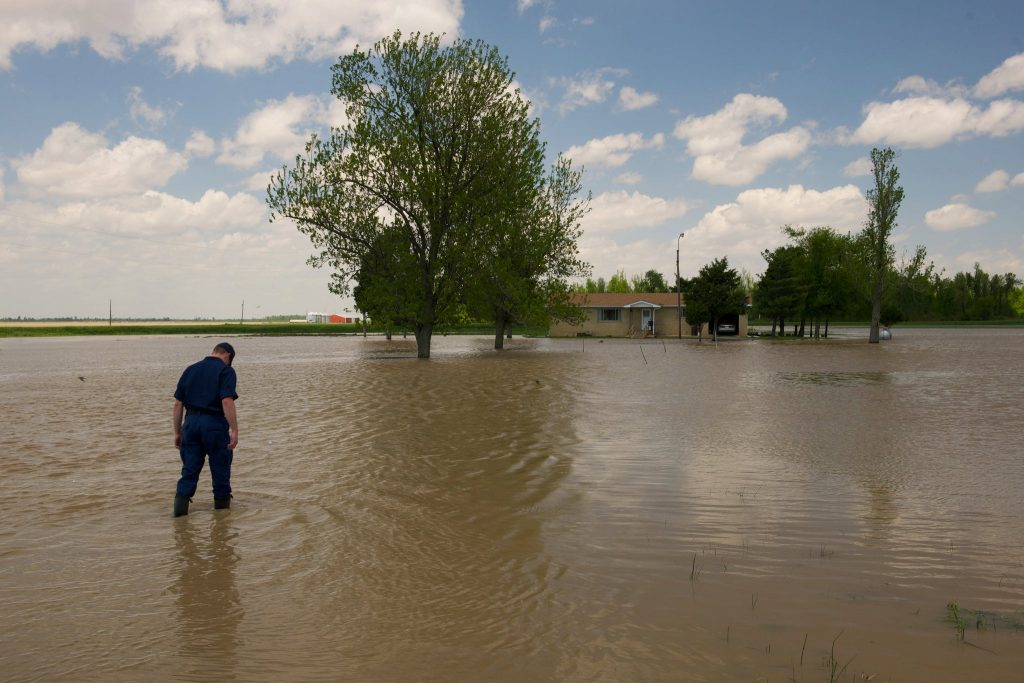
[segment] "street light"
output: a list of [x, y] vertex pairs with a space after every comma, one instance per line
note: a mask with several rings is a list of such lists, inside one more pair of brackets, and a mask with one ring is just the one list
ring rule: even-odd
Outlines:
[[676, 271], [677, 304], [678, 338], [681, 339], [682, 312], [681, 297], [681, 285], [679, 261], [679, 255], [680, 239], [684, 237], [685, 233], [681, 232], [677, 238], [676, 263]]

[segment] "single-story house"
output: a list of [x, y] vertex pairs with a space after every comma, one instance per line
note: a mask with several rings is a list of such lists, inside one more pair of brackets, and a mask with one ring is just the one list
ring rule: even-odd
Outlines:
[[[674, 293], [578, 293], [573, 295], [572, 302], [586, 310], [587, 319], [577, 325], [559, 321], [553, 323], [549, 329], [549, 336], [557, 337], [578, 336], [621, 337], [677, 337], [681, 332], [682, 336], [698, 336], [697, 325], [689, 325], [685, 319], [685, 299], [680, 314], [678, 294]], [[719, 335], [747, 336], [747, 315], [722, 316], [719, 322]], [[708, 324], [698, 331], [705, 336], [709, 336]]]

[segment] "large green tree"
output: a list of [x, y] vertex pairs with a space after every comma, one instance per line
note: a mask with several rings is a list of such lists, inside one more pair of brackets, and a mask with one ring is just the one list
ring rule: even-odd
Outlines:
[[482, 261], [470, 280], [466, 295], [470, 312], [479, 317], [495, 321], [495, 349], [502, 349], [504, 334], [514, 322], [545, 328], [552, 319], [576, 321], [583, 315], [582, 309], [571, 304], [571, 280], [589, 274], [589, 266], [578, 257], [577, 240], [581, 234], [580, 221], [588, 210], [589, 196], [580, 198], [582, 172], [573, 169], [570, 160], [560, 156], [547, 177], [515, 204], [496, 216], [490, 229], [478, 233], [480, 240], [473, 251]]
[[785, 321], [793, 318], [803, 312], [809, 292], [807, 253], [797, 245], [783, 245], [772, 251], [766, 250], [761, 254], [767, 263], [767, 267], [756, 285], [754, 300], [760, 315], [772, 319], [772, 335], [778, 327], [780, 334], [785, 334]]
[[848, 265], [854, 250], [854, 239], [848, 235], [839, 234], [830, 228], [823, 226], [808, 229], [785, 226], [782, 230], [802, 253], [803, 279], [802, 284], [806, 289], [801, 315], [801, 335], [804, 321], [810, 320], [813, 328], [812, 336], [821, 337], [821, 323], [825, 322], [825, 336], [827, 336], [828, 322], [849, 307], [850, 302], [856, 300], [852, 274]]
[[[370, 311], [408, 323], [415, 331], [419, 357], [429, 357], [432, 331], [464, 309], [466, 287], [478, 270], [492, 262], [478, 251], [494, 238], [517, 212], [534, 200], [543, 170], [544, 147], [539, 139], [539, 123], [528, 116], [529, 105], [512, 86], [513, 73], [496, 49], [479, 41], [461, 40], [442, 46], [440, 36], [413, 34], [406, 38], [397, 32], [366, 51], [357, 48], [334, 64], [332, 92], [345, 106], [346, 121], [325, 140], [314, 135], [292, 167], [283, 167], [268, 186], [268, 202], [275, 217], [291, 218], [319, 252], [310, 258], [312, 265], [333, 267], [341, 284], [362, 276], [361, 291]], [[403, 277], [402, 302], [388, 302], [388, 278]]]
[[715, 260], [701, 268], [697, 276], [683, 286], [687, 307], [687, 321], [693, 321], [692, 305], [694, 311], [700, 311], [711, 325], [713, 335], [717, 338], [717, 328], [720, 317], [729, 314], [740, 314], [744, 310], [746, 303], [746, 294], [742, 287], [740, 276], [735, 269], [729, 268], [727, 257]]
[[871, 325], [868, 343], [879, 343], [879, 330], [886, 279], [894, 264], [895, 252], [890, 239], [904, 195], [904, 189], [898, 184], [900, 176], [898, 168], [894, 165], [895, 153], [891, 148], [880, 149], [874, 148], [871, 152], [874, 187], [867, 192], [869, 212], [862, 235], [863, 259], [870, 279]]
[[[396, 325], [406, 329], [411, 326], [417, 315], [417, 265], [413, 256], [405, 247], [403, 237], [398, 230], [384, 231], [376, 238], [363, 255], [354, 279], [357, 285], [351, 290], [357, 309], [369, 315], [376, 326], [382, 327], [389, 333]], [[328, 289], [341, 296], [349, 290], [348, 284], [337, 271], [332, 274], [332, 282]]]

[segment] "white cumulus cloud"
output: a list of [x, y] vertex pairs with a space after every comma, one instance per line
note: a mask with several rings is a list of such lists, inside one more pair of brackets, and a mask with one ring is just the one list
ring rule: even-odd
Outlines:
[[967, 129], [971, 118], [976, 110], [971, 104], [962, 99], [947, 100], [933, 97], [913, 97], [889, 103], [871, 102], [865, 108], [865, 119], [848, 141], [852, 143], [883, 143], [909, 147], [931, 148], [944, 144]]
[[115, 315], [191, 318], [195, 316], [224, 316], [223, 310], [238, 312], [238, 303], [245, 298], [247, 315], [265, 313], [297, 311], [339, 304], [326, 290], [326, 274], [303, 266], [311, 246], [289, 221], [267, 223], [267, 210], [262, 200], [247, 193], [229, 194], [211, 189], [193, 201], [154, 191], [131, 196], [75, 200], [55, 206], [40, 202], [22, 202], [6, 206], [0, 220], [15, 247], [8, 255], [0, 245], [0, 258], [5, 276], [13, 281], [32, 281], [36, 300], [27, 311], [37, 315], [64, 315], [69, 309], [89, 311], [102, 299], [102, 315], [106, 316], [107, 296], [112, 297]]
[[1020, 273], [1024, 268], [1024, 261], [1019, 254], [1004, 248], [1000, 249], [992, 249], [974, 250], [962, 253], [955, 257], [955, 263], [964, 271], [972, 271], [975, 264], [981, 264], [989, 273]]
[[675, 242], [673, 238], [671, 246], [649, 239], [641, 239], [633, 241], [623, 241], [614, 239], [610, 235], [585, 233], [580, 241], [580, 249], [581, 257], [593, 266], [593, 278], [603, 277], [606, 281], [619, 270], [623, 270], [627, 277], [644, 273], [648, 270], [653, 269], [663, 274], [668, 282], [674, 280], [675, 266], [674, 256]]
[[750, 182], [765, 172], [769, 165], [779, 160], [795, 158], [804, 152], [811, 143], [811, 132], [804, 127], [796, 126], [784, 132], [771, 135], [747, 146], [742, 142], [752, 128], [761, 128], [783, 122], [788, 115], [785, 107], [778, 99], [748, 94], [737, 94], [731, 102], [714, 114], [702, 117], [691, 116], [677, 123], [674, 130], [674, 136], [687, 143], [687, 152], [694, 157], [693, 178], [723, 185], [738, 185]]
[[461, 0], [399, 0], [369, 3], [364, 0], [340, 0], [309, 2], [279, 2], [275, 0], [251, 0], [223, 2], [219, 0], [104, 0], [100, 2], [5, 2], [0, 27], [0, 68], [10, 69], [14, 51], [30, 47], [45, 52], [59, 45], [84, 41], [96, 52], [107, 59], [122, 59], [131, 51], [150, 45], [182, 71], [200, 67], [229, 71], [265, 67], [274, 62], [332, 57], [352, 49], [357, 44], [368, 45], [398, 29], [458, 35], [463, 12]]
[[20, 183], [31, 192], [69, 197], [111, 197], [137, 194], [163, 185], [172, 177], [186, 168], [188, 163], [186, 156], [171, 150], [161, 141], [130, 136], [113, 147], [103, 135], [86, 131], [74, 123], [69, 122], [53, 129], [41, 147], [33, 153], [11, 161]]
[[130, 91], [128, 98], [130, 116], [136, 124], [152, 130], [163, 124], [168, 117], [167, 112], [160, 108], [149, 104], [142, 98], [142, 88], [138, 86], [134, 86]]
[[823, 191], [807, 189], [800, 185], [792, 185], [787, 188], [764, 188], [745, 190], [738, 195], [735, 201], [717, 206], [702, 217], [692, 231], [687, 231], [688, 253], [700, 264], [723, 255], [728, 255], [733, 265], [747, 268], [753, 272], [763, 270], [764, 261], [760, 254], [764, 249], [778, 246], [787, 240], [781, 233], [782, 226], [807, 227], [828, 226], [842, 233], [858, 229], [866, 217], [868, 208], [866, 198], [856, 185], [839, 186]]
[[862, 157], [846, 165], [843, 170], [844, 175], [852, 177], [858, 177], [871, 175], [873, 171], [873, 165], [870, 158]]
[[282, 160], [289, 160], [302, 151], [310, 133], [336, 123], [342, 114], [334, 99], [329, 102], [320, 97], [291, 95], [283, 100], [272, 100], [243, 119], [233, 137], [221, 141], [221, 153], [218, 157], [217, 162], [241, 168], [251, 168], [263, 162], [265, 156], [270, 155]]
[[991, 211], [980, 210], [963, 203], [952, 203], [925, 213], [925, 223], [933, 229], [940, 232], [947, 232], [976, 227], [992, 219], [996, 214]]
[[975, 192], [982, 193], [990, 193], [1005, 190], [1009, 184], [1009, 176], [1007, 172], [1002, 170], [996, 170], [989, 174], [976, 185]]
[[613, 91], [616, 85], [615, 79], [625, 76], [627, 72], [621, 69], [607, 67], [581, 73], [572, 78], [550, 79], [550, 85], [563, 88], [563, 96], [558, 108], [561, 113], [566, 113], [582, 107], [604, 102]]
[[[680, 200], [674, 202], [637, 193], [615, 192], [599, 196], [592, 203], [593, 210], [584, 225], [585, 231], [581, 243], [581, 253], [594, 267], [595, 276], [608, 276], [621, 267], [628, 274], [642, 273], [652, 267], [669, 276], [675, 272], [675, 252], [678, 232], [685, 231], [680, 250], [681, 272], [687, 278], [715, 258], [727, 256], [732, 267], [746, 269], [753, 273], [762, 272], [766, 266], [760, 252], [784, 244], [787, 239], [781, 232], [782, 226], [806, 227], [829, 226], [841, 233], [858, 230], [867, 214], [868, 204], [860, 189], [851, 184], [820, 191], [793, 185], [787, 188], [763, 188], [742, 191], [733, 202], [719, 205], [702, 216], [694, 226], [681, 221], [687, 203]], [[671, 226], [670, 237], [630, 239], [633, 227], [645, 225]], [[673, 210], [666, 209], [674, 203], [679, 205]]]
[[260, 172], [252, 175], [246, 180], [244, 187], [247, 191], [252, 192], [265, 193], [272, 176], [278, 171], [276, 170]]
[[887, 103], [873, 102], [866, 105], [864, 122], [850, 135], [841, 136], [841, 141], [850, 144], [887, 144], [911, 148], [933, 148], [947, 143], [954, 139], [975, 135], [1004, 136], [1024, 130], [1024, 103], [1014, 100], [1000, 100], [991, 102], [984, 110], [962, 98], [946, 99], [931, 97], [912, 97]]
[[652, 227], [680, 217], [690, 209], [689, 203], [681, 199], [668, 199], [645, 195], [639, 192], [614, 191], [603, 193], [594, 197], [590, 204], [590, 211], [581, 224], [587, 233], [607, 233], [628, 232], [635, 229]]
[[649, 149], [659, 149], [663, 146], [665, 138], [663, 134], [656, 134], [646, 141], [641, 133], [630, 133], [613, 135], [598, 139], [594, 139], [581, 146], [570, 147], [564, 154], [576, 163], [592, 167], [616, 167], [625, 164], [635, 151]]
[[185, 149], [188, 154], [194, 157], [207, 157], [213, 154], [216, 147], [216, 143], [209, 135], [202, 131], [197, 130], [192, 133], [185, 145]]
[[1006, 59], [1001, 65], [979, 80], [974, 90], [976, 96], [980, 98], [990, 98], [999, 96], [1007, 92], [1019, 90], [1024, 90], [1024, 52]]
[[625, 85], [619, 92], [619, 104], [620, 108], [626, 111], [638, 110], [652, 106], [658, 102], [659, 98], [657, 94], [652, 92], [646, 92], [642, 93], [633, 88]]
[[966, 96], [970, 90], [961, 84], [953, 83], [941, 85], [932, 80], [917, 76], [911, 76], [901, 80], [892, 91], [898, 93], [934, 97], [959, 97]]
[[1004, 99], [991, 102], [985, 111], [979, 111], [973, 123], [976, 133], [996, 137], [1003, 137], [1024, 131], [1024, 102], [1013, 100]]
[[94, 229], [98, 231], [140, 236], [199, 234], [216, 234], [228, 229], [250, 228], [261, 223], [266, 214], [266, 207], [252, 195], [245, 193], [229, 195], [221, 191], [207, 190], [198, 201], [193, 201], [156, 191], [148, 191], [138, 195], [65, 204], [55, 209], [61, 224]]

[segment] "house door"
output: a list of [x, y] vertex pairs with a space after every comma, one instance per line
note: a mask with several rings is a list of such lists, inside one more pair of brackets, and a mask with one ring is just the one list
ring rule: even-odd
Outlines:
[[641, 327], [644, 332], [650, 332], [653, 334], [653, 329], [654, 313], [653, 309], [641, 309]]

